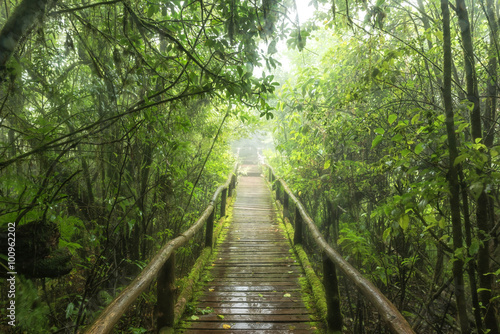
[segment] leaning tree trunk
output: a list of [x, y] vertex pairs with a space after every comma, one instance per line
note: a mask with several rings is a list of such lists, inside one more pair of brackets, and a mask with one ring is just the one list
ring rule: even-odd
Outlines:
[[2, 73], [5, 69], [6, 64], [16, 49], [23, 37], [40, 21], [47, 11], [49, 9], [58, 1], [56, 0], [23, 0], [15, 9], [14, 11], [2, 28], [0, 32], [0, 81], [3, 81], [4, 73]]

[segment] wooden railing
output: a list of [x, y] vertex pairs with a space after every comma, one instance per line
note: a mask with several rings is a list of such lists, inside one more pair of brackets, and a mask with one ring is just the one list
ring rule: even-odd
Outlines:
[[336, 267], [343, 272], [347, 279], [355, 285], [360, 293], [368, 300], [378, 312], [384, 321], [389, 330], [393, 333], [404, 334], [414, 333], [410, 325], [399, 311], [381, 292], [374, 284], [365, 278], [333, 248], [328, 244], [319, 231], [314, 222], [309, 216], [301, 202], [295, 196], [286, 183], [281, 179], [277, 177], [272, 167], [266, 164], [262, 165], [269, 169], [269, 181], [276, 186], [277, 199], [279, 198], [280, 186], [283, 190], [283, 217], [289, 218], [290, 202], [291, 200], [295, 206], [294, 238], [294, 244], [302, 244], [302, 239], [304, 226], [308, 229], [313, 240], [323, 254], [323, 283], [325, 290], [327, 309], [328, 307], [326, 319], [329, 331], [342, 332], [342, 316], [340, 312], [340, 299], [338, 295], [338, 290], [336, 272]]
[[162, 328], [173, 328], [175, 317], [174, 283], [175, 279], [175, 251], [192, 239], [195, 234], [206, 224], [205, 247], [213, 247], [213, 238], [215, 211], [217, 199], [221, 195], [221, 202], [220, 207], [221, 213], [221, 217], [225, 217], [226, 203], [227, 197], [231, 197], [236, 184], [236, 176], [238, 165], [236, 164], [233, 170], [229, 175], [227, 181], [217, 189], [209, 204], [197, 221], [187, 230], [175, 238], [166, 243], [136, 278], [108, 305], [94, 322], [86, 329], [84, 333], [102, 334], [109, 333], [124, 313], [139, 296], [145, 291], [155, 278], [157, 278], [157, 331], [161, 331]]

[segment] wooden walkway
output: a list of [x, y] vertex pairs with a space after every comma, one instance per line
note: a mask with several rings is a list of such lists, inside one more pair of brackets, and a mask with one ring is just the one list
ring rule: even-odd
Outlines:
[[234, 205], [232, 222], [228, 228], [226, 240], [218, 246], [216, 259], [205, 269], [208, 274], [196, 300], [198, 313], [186, 317], [177, 331], [190, 334], [207, 333], [314, 333], [317, 325], [314, 321], [315, 315], [303, 304], [299, 279], [303, 274], [303, 270], [295, 260], [288, 240], [276, 220], [276, 215], [271, 193], [260, 174], [257, 166], [243, 166], [242, 170], [247, 170], [247, 176], [239, 176], [236, 199]]

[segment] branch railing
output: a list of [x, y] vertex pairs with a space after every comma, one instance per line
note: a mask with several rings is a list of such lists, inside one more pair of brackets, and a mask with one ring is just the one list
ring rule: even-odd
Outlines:
[[295, 205], [295, 215], [293, 243], [296, 245], [302, 244], [303, 233], [304, 228], [308, 229], [314, 242], [322, 252], [323, 258], [323, 283], [325, 290], [327, 309], [326, 319], [329, 331], [342, 331], [342, 316], [340, 312], [340, 300], [338, 294], [338, 287], [336, 273], [336, 268], [343, 272], [347, 279], [354, 283], [358, 290], [373, 306], [378, 312], [388, 328], [392, 333], [405, 334], [415, 333], [404, 317], [392, 303], [372, 282], [365, 278], [331, 246], [327, 242], [321, 234], [313, 221], [307, 213], [303, 205], [294, 195], [284, 180], [276, 176], [272, 167], [266, 164], [262, 165], [269, 170], [269, 181], [276, 185], [276, 189], [277, 199], [281, 187], [283, 191], [283, 217], [286, 218], [290, 217], [290, 201]]
[[165, 244], [158, 252], [150, 262], [132, 282], [106, 307], [95, 321], [85, 330], [84, 334], [105, 334], [110, 332], [125, 312], [140, 295], [148, 288], [155, 278], [157, 278], [157, 303], [156, 307], [157, 313], [157, 332], [164, 328], [170, 328], [174, 326], [175, 318], [175, 251], [191, 240], [198, 231], [206, 224], [205, 247], [213, 247], [213, 236], [216, 205], [219, 195], [221, 196], [220, 213], [221, 217], [225, 217], [227, 197], [231, 197], [236, 184], [237, 163], [233, 170], [229, 175], [227, 181], [216, 190], [209, 204], [195, 223], [187, 230]]

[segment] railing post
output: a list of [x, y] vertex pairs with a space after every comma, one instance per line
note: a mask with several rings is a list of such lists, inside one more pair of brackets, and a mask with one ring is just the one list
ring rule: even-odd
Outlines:
[[232, 174], [231, 180], [228, 192], [228, 196], [231, 197], [232, 197], [233, 191], [235, 189], [236, 185], [236, 175], [234, 174]]
[[283, 207], [283, 217], [285, 218], [289, 218], [289, 197], [288, 193], [284, 190]]
[[328, 257], [324, 252], [323, 255], [323, 282], [325, 290], [325, 295], [327, 306], [327, 321], [328, 331], [337, 332], [342, 332], [342, 326], [343, 320], [341, 312], [340, 304], [340, 300], [338, 286], [338, 282], [335, 264]]
[[276, 199], [277, 200], [281, 201], [280, 200], [280, 184], [279, 180], [277, 180], [275, 189]]
[[233, 182], [234, 174], [231, 175], [231, 180], [229, 184], [228, 189], [227, 196], [229, 197], [233, 196], [232, 195]]
[[295, 228], [294, 237], [294, 244], [302, 244], [302, 235], [303, 223], [301, 214], [299, 209], [296, 206], [295, 213], [295, 223], [294, 230]]
[[157, 277], [157, 329], [158, 333], [164, 327], [171, 328], [174, 326], [175, 294], [175, 252], [173, 252], [160, 270]]
[[226, 209], [227, 195], [228, 189], [226, 188], [227, 189], [223, 189], [221, 196], [221, 203], [220, 214], [221, 218], [226, 216]]
[[205, 247], [213, 247], [213, 236], [214, 224], [215, 208], [215, 204], [214, 207], [207, 220], [206, 230]]

